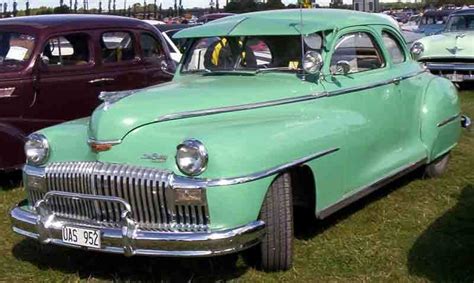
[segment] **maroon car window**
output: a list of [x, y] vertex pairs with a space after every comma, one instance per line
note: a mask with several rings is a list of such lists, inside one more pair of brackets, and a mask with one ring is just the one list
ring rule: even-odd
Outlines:
[[89, 36], [86, 34], [70, 34], [51, 38], [46, 44], [41, 57], [44, 64], [51, 66], [76, 66], [88, 64], [90, 60], [89, 44]]
[[13, 32], [0, 32], [0, 65], [13, 65], [24, 62], [28, 61], [32, 54], [35, 40], [34, 36]]
[[142, 33], [140, 36], [140, 42], [144, 58], [151, 59], [157, 59], [162, 57], [164, 53], [163, 50], [161, 43], [152, 36], [151, 35], [146, 33]]
[[128, 32], [118, 32], [107, 32], [102, 34], [101, 44], [102, 62], [105, 63], [116, 63], [124, 61], [132, 60], [135, 58], [135, 54], [132, 34]]

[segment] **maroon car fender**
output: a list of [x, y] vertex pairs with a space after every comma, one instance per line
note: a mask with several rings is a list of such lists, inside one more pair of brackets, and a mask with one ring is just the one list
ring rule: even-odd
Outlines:
[[24, 132], [17, 128], [7, 122], [0, 121], [0, 148], [2, 149], [0, 155], [0, 171], [10, 171], [19, 169], [23, 166], [25, 159], [23, 149], [25, 140], [27, 136]]

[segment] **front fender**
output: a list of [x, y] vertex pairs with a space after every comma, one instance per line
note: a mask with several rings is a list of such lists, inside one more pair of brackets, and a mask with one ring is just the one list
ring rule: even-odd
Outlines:
[[23, 151], [24, 142], [27, 134], [25, 132], [11, 124], [10, 123], [0, 122], [0, 150], [1, 148], [0, 157], [0, 170], [13, 170], [20, 169], [24, 162], [25, 158]]
[[[122, 139], [122, 143], [114, 146], [111, 150], [99, 153], [99, 160], [104, 162], [123, 163], [166, 169], [182, 176], [176, 165], [175, 160], [176, 146], [187, 138], [194, 138], [203, 142], [209, 152], [209, 162], [206, 171], [198, 178], [216, 179], [246, 176], [282, 165], [321, 152], [340, 147], [348, 131], [341, 116], [346, 112], [337, 111], [329, 99], [322, 98], [317, 100], [281, 106], [162, 122], [154, 123], [135, 129]], [[209, 187], [207, 192], [212, 229], [219, 229], [236, 227], [257, 219], [264, 198], [268, 188], [277, 174], [259, 180], [236, 185]], [[321, 178], [320, 189], [325, 189], [327, 196], [323, 193], [319, 195], [319, 201], [327, 201], [335, 195], [328, 188], [341, 187], [343, 183], [327, 184], [326, 178]], [[320, 165], [320, 158], [307, 163], [311, 168], [323, 175], [329, 175], [328, 169]], [[160, 157], [158, 161], [146, 157], [155, 154]], [[331, 156], [339, 155], [339, 151], [331, 154]], [[342, 178], [337, 179], [342, 183]]]
[[452, 149], [457, 143], [461, 132], [460, 121], [460, 103], [455, 86], [449, 81], [443, 78], [438, 77], [434, 77], [429, 83], [425, 91], [421, 111], [421, 139], [427, 149], [428, 153], [429, 161], [434, 160]]

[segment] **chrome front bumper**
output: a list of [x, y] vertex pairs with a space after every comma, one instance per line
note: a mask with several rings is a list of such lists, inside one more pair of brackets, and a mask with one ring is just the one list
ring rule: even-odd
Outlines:
[[426, 63], [425, 66], [429, 69], [431, 73], [444, 77], [454, 82], [474, 81], [474, 64], [464, 63]]
[[[259, 243], [265, 232], [265, 225], [263, 221], [254, 221], [244, 226], [229, 230], [210, 232], [164, 232], [141, 230], [134, 220], [130, 218], [131, 213], [130, 206], [126, 201], [120, 198], [78, 194], [64, 192], [52, 191], [46, 194], [43, 200], [38, 201], [33, 209], [28, 205], [26, 200], [18, 204], [10, 213], [13, 227], [13, 231], [24, 236], [35, 239], [45, 244], [52, 244], [76, 248], [87, 249], [111, 253], [123, 254], [127, 256], [138, 255], [188, 257], [203, 257], [231, 253], [246, 249]], [[48, 198], [54, 196], [66, 197], [73, 199], [105, 200], [123, 204], [125, 208], [122, 214], [121, 227], [115, 228], [105, 227], [99, 224], [84, 223], [74, 220], [62, 218], [49, 210], [47, 204]], [[101, 231], [101, 249], [79, 247], [62, 241], [62, 228], [65, 224], [81, 228], [99, 229]]]

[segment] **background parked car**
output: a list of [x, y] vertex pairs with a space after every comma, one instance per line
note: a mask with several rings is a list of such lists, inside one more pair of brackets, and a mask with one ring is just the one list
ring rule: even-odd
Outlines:
[[[23, 145], [25, 137], [35, 130], [68, 120], [88, 116], [100, 102], [98, 97], [101, 91], [117, 91], [141, 88], [171, 80], [175, 66], [170, 57], [168, 48], [159, 32], [152, 26], [139, 20], [112, 16], [74, 15], [47, 15], [4, 19], [0, 23], [0, 170], [19, 169], [24, 162]], [[169, 66], [169, 71], [163, 71], [164, 66]]]
[[425, 12], [421, 18], [419, 22], [418, 28], [414, 31], [426, 35], [432, 35], [443, 30], [446, 23], [448, 17], [451, 13], [455, 11], [454, 9], [444, 9], [442, 10], [433, 10]]
[[182, 55], [184, 51], [186, 40], [182, 39], [173, 39], [173, 35], [179, 31], [183, 29], [188, 28], [195, 25], [181, 24], [160, 24], [154, 26], [161, 32], [164, 39], [169, 48], [171, 58], [177, 63], [179, 63], [181, 59]]
[[217, 19], [223, 18], [229, 16], [236, 15], [233, 13], [214, 13], [210, 14], [207, 14], [202, 16], [198, 18], [197, 23], [202, 24], [204, 24]]
[[446, 77], [456, 83], [462, 83], [470, 81], [474, 81], [474, 9], [463, 9], [450, 14], [445, 30], [439, 34], [423, 38], [415, 42], [411, 50], [414, 57], [419, 61], [425, 63], [428, 69], [434, 74]]

